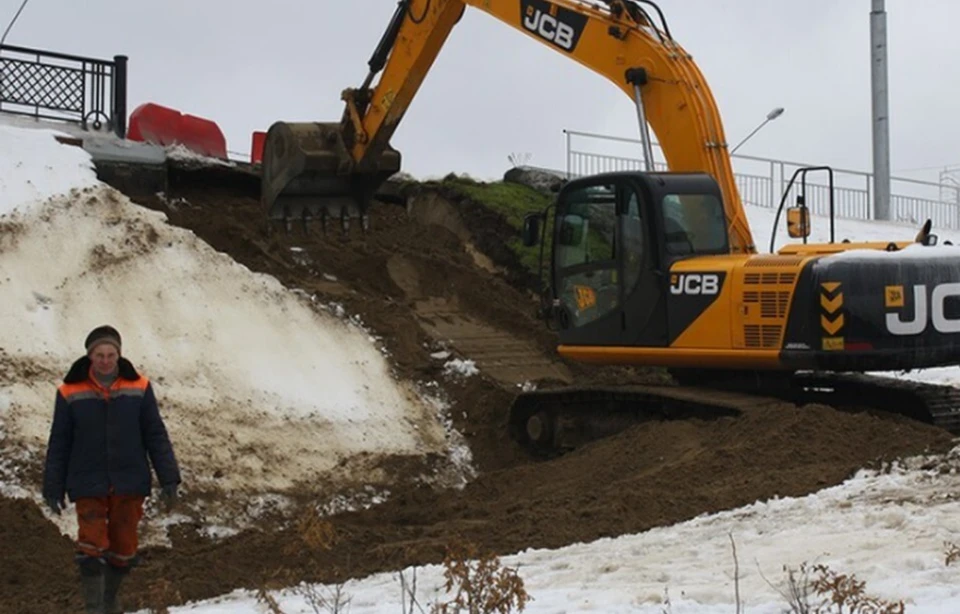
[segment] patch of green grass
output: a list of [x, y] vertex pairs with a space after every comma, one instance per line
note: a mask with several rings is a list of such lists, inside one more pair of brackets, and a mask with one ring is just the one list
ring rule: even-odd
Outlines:
[[[443, 180], [444, 185], [499, 214], [517, 231], [515, 236], [504, 237], [505, 243], [517, 256], [525, 268], [535, 275], [539, 272], [540, 246], [527, 247], [522, 244], [520, 232], [522, 228], [524, 216], [529, 213], [542, 212], [552, 201], [551, 197], [525, 185], [503, 182], [482, 183], [459, 177], [449, 177]], [[545, 266], [549, 266], [549, 245], [544, 254]], [[550, 237], [550, 227], [546, 236]]]
[[518, 230], [522, 229], [523, 216], [529, 213], [542, 211], [551, 201], [550, 197], [524, 185], [505, 182], [481, 183], [462, 178], [449, 178], [444, 180], [444, 185], [450, 187], [478, 202], [503, 215], [510, 225]]
[[[538, 275], [540, 271], [540, 246], [528, 247], [524, 246], [520, 238], [511, 238], [507, 243], [508, 247], [518, 256], [522, 265], [534, 275]], [[543, 262], [544, 269], [543, 274], [544, 279], [548, 276], [550, 264], [550, 246], [548, 245], [544, 251]]]

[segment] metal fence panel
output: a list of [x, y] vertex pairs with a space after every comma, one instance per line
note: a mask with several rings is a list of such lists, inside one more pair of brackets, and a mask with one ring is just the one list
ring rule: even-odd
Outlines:
[[[747, 171], [735, 170], [735, 179], [743, 204], [776, 209], [786, 191], [785, 207], [792, 205], [802, 190], [806, 204], [815, 215], [830, 215], [830, 190], [823, 173], [816, 176], [816, 182], [808, 179], [804, 187], [796, 183], [787, 190], [791, 178], [798, 169], [813, 165], [785, 160], [733, 154], [732, 158], [735, 168], [751, 169]], [[893, 177], [891, 181], [891, 210], [894, 220], [918, 225], [929, 218], [937, 228], [960, 229], [960, 186]], [[602, 149], [641, 152], [640, 140], [566, 130], [566, 176], [571, 177], [620, 170], [643, 170], [643, 157], [635, 155], [603, 153]], [[873, 174], [847, 169], [834, 168], [833, 210], [837, 219], [873, 220]], [[669, 170], [658, 145], [654, 143], [654, 168], [659, 171]], [[584, 142], [574, 145], [574, 137]]]
[[0, 50], [0, 112], [77, 123], [86, 128], [92, 127], [98, 130], [105, 124], [121, 138], [126, 136], [127, 56], [115, 56], [112, 61], [63, 54], [55, 52], [8, 45], [1, 45]]

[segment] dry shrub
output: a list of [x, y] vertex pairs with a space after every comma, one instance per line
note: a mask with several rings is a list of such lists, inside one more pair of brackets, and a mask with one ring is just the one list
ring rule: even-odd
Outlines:
[[261, 585], [257, 590], [256, 598], [258, 603], [265, 605], [269, 614], [284, 614], [278, 603], [269, 592], [269, 590], [265, 585]]
[[297, 523], [297, 533], [303, 545], [311, 551], [329, 551], [336, 543], [338, 538], [335, 528], [332, 523], [321, 517], [313, 509], [307, 509], [299, 517]]
[[945, 565], [948, 566], [957, 561], [960, 560], [960, 548], [955, 544], [951, 542], [945, 542]]
[[[822, 564], [810, 567], [803, 563], [798, 570], [788, 570], [788, 597], [791, 614], [904, 614], [905, 606], [903, 601], [891, 602], [865, 594], [866, 582], [857, 579], [855, 575], [839, 573]], [[811, 606], [811, 600], [816, 601]]]
[[328, 588], [313, 584], [303, 583], [293, 589], [294, 592], [303, 596], [307, 604], [311, 607], [315, 614], [327, 613], [332, 614], [339, 614], [346, 611], [352, 598], [345, 592], [343, 583], [336, 584]]
[[[270, 614], [284, 614], [278, 603], [269, 593], [272, 587], [290, 586], [293, 593], [300, 595], [316, 614], [327, 612], [331, 614], [338, 614], [344, 611], [351, 599], [344, 591], [344, 583], [340, 583], [328, 588], [302, 581], [303, 574], [317, 575], [320, 570], [318, 561], [311, 560], [296, 569], [282, 569], [275, 572], [261, 584], [257, 591], [257, 601], [266, 606]], [[285, 545], [282, 550], [285, 556], [293, 557], [302, 551], [315, 552], [328, 551], [337, 543], [338, 537], [336, 530], [332, 523], [322, 518], [313, 509], [306, 509], [298, 518], [296, 524], [296, 538]]]
[[411, 575], [409, 579], [403, 570], [399, 571], [397, 575], [401, 590], [401, 614], [414, 614], [418, 611], [422, 614], [426, 614], [423, 608], [420, 604], [417, 597], [417, 568], [415, 565], [411, 571]]
[[528, 601], [532, 599], [525, 590], [523, 581], [514, 569], [504, 568], [497, 556], [487, 553], [481, 555], [478, 548], [470, 543], [458, 540], [448, 546], [444, 562], [445, 589], [448, 593], [455, 591], [454, 597], [446, 602], [438, 602], [433, 605], [432, 614], [458, 614], [464, 612], [468, 614], [506, 614], [523, 611]]

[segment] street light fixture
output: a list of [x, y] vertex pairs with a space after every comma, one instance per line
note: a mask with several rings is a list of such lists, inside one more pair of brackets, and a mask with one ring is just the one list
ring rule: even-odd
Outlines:
[[765, 120], [737, 145], [730, 152], [731, 155], [770, 121], [774, 120], [784, 113], [784, 108], [778, 107], [770, 111], [766, 116]]

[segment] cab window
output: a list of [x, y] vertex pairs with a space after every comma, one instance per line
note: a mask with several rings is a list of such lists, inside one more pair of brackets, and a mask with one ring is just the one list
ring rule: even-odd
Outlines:
[[662, 201], [662, 208], [665, 230], [665, 245], [667, 253], [671, 255], [682, 255], [726, 253], [728, 249], [727, 223], [722, 204], [718, 197], [712, 194], [667, 194]]
[[558, 212], [560, 218], [557, 241], [558, 262], [560, 267], [566, 267], [612, 260], [615, 259], [616, 193], [613, 186], [605, 185], [591, 187], [571, 193], [565, 201], [562, 210]]
[[582, 326], [616, 310], [619, 306], [618, 270], [616, 256], [617, 214], [617, 190], [614, 184], [600, 184], [569, 192], [558, 205], [555, 248], [558, 296], [574, 327]]
[[639, 199], [635, 191], [630, 190], [625, 212], [623, 217], [624, 281], [625, 290], [629, 293], [638, 282], [644, 262], [644, 246], [643, 226]]

